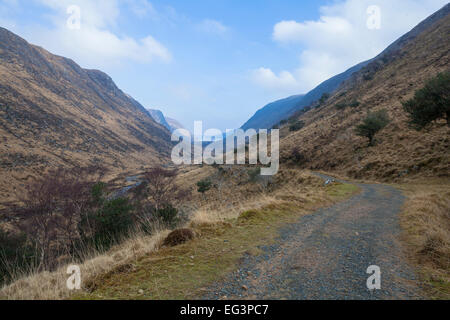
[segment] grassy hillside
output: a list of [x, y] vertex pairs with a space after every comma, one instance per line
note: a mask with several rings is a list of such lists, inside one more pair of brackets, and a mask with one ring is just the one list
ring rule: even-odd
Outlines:
[[118, 172], [167, 161], [171, 147], [169, 131], [154, 121], [146, 110], [136, 101], [121, 91], [109, 76], [98, 70], [84, 70], [71, 60], [54, 55], [39, 47], [34, 46], [5, 29], [0, 29], [0, 206], [15, 200], [15, 195], [29, 182], [32, 176], [38, 176], [47, 169], [58, 166], [72, 167], [77, 166], [100, 165]]
[[[450, 295], [448, 272], [450, 268], [450, 235], [448, 194], [450, 189], [450, 129], [444, 117], [421, 130], [411, 129], [408, 116], [401, 103], [412, 98], [417, 91], [438, 74], [449, 70], [450, 44], [446, 39], [450, 31], [450, 4], [441, 10], [395, 43], [385, 52], [346, 82], [322, 105], [291, 120], [304, 122], [303, 129], [291, 132], [288, 125], [282, 128], [281, 152], [286, 166], [295, 166], [334, 173], [339, 176], [367, 181], [391, 182], [404, 191], [407, 200], [400, 218], [403, 231], [402, 240], [411, 262], [417, 269], [430, 297], [448, 299]], [[369, 140], [356, 134], [355, 129], [368, 115], [381, 110], [387, 111], [390, 122], [375, 135], [373, 145], [369, 145]]]
[[[401, 45], [394, 44], [395, 50], [390, 50], [373, 61], [341, 86], [323, 105], [300, 116], [299, 119], [305, 123], [304, 129], [294, 132], [289, 132], [288, 128], [284, 128], [281, 149], [285, 159], [290, 158], [293, 150], [298, 147], [306, 158], [302, 165], [309, 168], [336, 172], [350, 177], [389, 181], [418, 176], [449, 177], [450, 151], [449, 147], [450, 129], [444, 119], [435, 123], [427, 130], [417, 131], [409, 127], [407, 116], [402, 106], [402, 102], [412, 97], [416, 90], [420, 89], [427, 80], [448, 69], [450, 42], [444, 40], [450, 29], [450, 5], [439, 12], [438, 18], [418, 27], [419, 32], [413, 30], [414, 38], [405, 37]], [[391, 122], [375, 136], [375, 146], [368, 146], [368, 140], [355, 135], [355, 128], [365, 118], [368, 112], [386, 109]]]

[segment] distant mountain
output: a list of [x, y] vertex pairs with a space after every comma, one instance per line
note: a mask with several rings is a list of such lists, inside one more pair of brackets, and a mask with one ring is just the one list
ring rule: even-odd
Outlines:
[[154, 120], [158, 123], [162, 125], [170, 131], [172, 131], [171, 128], [171, 127], [166, 120], [165, 116], [164, 115], [160, 110], [152, 109], [147, 109]]
[[280, 122], [280, 121], [288, 118], [296, 112], [312, 104], [320, 99], [323, 94], [327, 93], [331, 94], [346, 80], [350, 78], [352, 74], [360, 70], [370, 62], [370, 60], [360, 63], [346, 71], [327, 80], [306, 94], [292, 96], [285, 99], [279, 100], [269, 104], [257, 111], [255, 115], [248, 120], [241, 128], [245, 130], [252, 128], [257, 129], [269, 129]]
[[254, 129], [269, 129], [286, 117], [287, 114], [294, 108], [301, 103], [305, 95], [296, 95], [284, 99], [273, 102], [267, 105], [261, 109], [256, 112], [254, 116], [249, 119], [241, 128], [245, 130], [253, 128]]
[[166, 120], [169, 125], [170, 126], [172, 130], [170, 131], [173, 131], [177, 129], [185, 129], [185, 127], [178, 121], [172, 118], [166, 117]]
[[184, 128], [177, 120], [170, 118], [166, 117], [163, 113], [162, 111], [154, 109], [147, 109], [150, 114], [154, 120], [165, 127], [171, 132], [176, 131], [174, 130]]
[[51, 54], [42, 48], [33, 45], [4, 28], [0, 29], [0, 199], [8, 199], [11, 195], [11, 189], [22, 184], [22, 178], [39, 174], [48, 167], [65, 166], [83, 166], [99, 164], [115, 171], [127, 170], [169, 161], [171, 146], [169, 131], [154, 120], [141, 104], [120, 90], [109, 76], [99, 70], [85, 70], [69, 59]]

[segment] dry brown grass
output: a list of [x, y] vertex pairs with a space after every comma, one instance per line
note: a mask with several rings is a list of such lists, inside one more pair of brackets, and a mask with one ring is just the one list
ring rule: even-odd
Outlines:
[[[93, 279], [118, 267], [129, 263], [159, 248], [162, 241], [167, 235], [170, 232], [166, 230], [158, 232], [153, 236], [148, 236], [138, 233], [123, 243], [114, 247], [106, 253], [98, 253], [92, 252], [88, 254], [91, 258], [87, 258], [84, 263], [73, 263], [80, 267], [82, 279]], [[67, 289], [66, 282], [69, 276], [66, 272], [68, 264], [53, 272], [43, 272], [35, 273], [31, 271], [29, 275], [21, 277], [19, 276], [18, 280], [0, 289], [0, 299], [13, 300], [58, 300], [67, 298], [75, 292]]]
[[[258, 183], [243, 183], [243, 177], [240, 177], [241, 169], [230, 171], [229, 180], [220, 194], [216, 189], [210, 192], [205, 200], [201, 195], [195, 195], [188, 206], [193, 210], [185, 227], [194, 227], [202, 225], [211, 225], [238, 218], [241, 213], [247, 210], [288, 205], [304, 210], [304, 208], [313, 209], [330, 203], [338, 198], [328, 194], [321, 180], [307, 172], [291, 169], [281, 170], [276, 179], [274, 188], [270, 190], [261, 189]], [[87, 258], [84, 263], [79, 264], [82, 277], [88, 283], [95, 283], [96, 279], [119, 268], [132, 264], [136, 260], [158, 250], [170, 231], [164, 231], [156, 232], [154, 236], [150, 237], [138, 232], [130, 239], [106, 252], [101, 254], [95, 253], [86, 254]], [[41, 300], [66, 299], [76, 292], [66, 290], [67, 275], [65, 266], [54, 272], [32, 273], [24, 277], [19, 277], [17, 281], [8, 286], [3, 287], [0, 291], [0, 299], [24, 299]], [[207, 167], [190, 169], [186, 168], [180, 177], [180, 183], [185, 187], [193, 186], [200, 178], [211, 177], [215, 174], [216, 169]], [[228, 199], [227, 205], [224, 205], [224, 199]]]
[[403, 239], [406, 244], [407, 250], [412, 261], [418, 268], [423, 279], [432, 298], [450, 299], [450, 181], [429, 180], [399, 185], [403, 189], [408, 198], [401, 215], [401, 223], [403, 230]]
[[[223, 174], [218, 174], [218, 169], [208, 166], [203, 167], [183, 168], [177, 182], [182, 188], [192, 190], [192, 199], [183, 205], [189, 213], [190, 224], [198, 224], [224, 222], [231, 219], [236, 219], [244, 210], [259, 209], [270, 204], [279, 203], [290, 201], [297, 205], [316, 201], [325, 195], [323, 193], [317, 194], [317, 188], [323, 185], [321, 180], [307, 171], [286, 168], [282, 168], [276, 176], [272, 178], [270, 187], [265, 186], [265, 181], [257, 181], [253, 182], [249, 180], [248, 171], [254, 169], [243, 166], [228, 167]], [[208, 178], [215, 186], [204, 195], [197, 192], [196, 182]]]

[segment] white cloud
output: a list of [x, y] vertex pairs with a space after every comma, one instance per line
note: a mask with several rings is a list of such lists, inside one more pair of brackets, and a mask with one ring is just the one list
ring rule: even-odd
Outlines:
[[[325, 80], [365, 60], [372, 58], [378, 54], [391, 43], [411, 29], [428, 16], [446, 4], [447, 0], [376, 0], [346, 0], [319, 8], [321, 15], [319, 19], [314, 21], [281, 21], [274, 26], [272, 39], [283, 46], [299, 46], [299, 67], [290, 72], [285, 72], [278, 77], [269, 69], [259, 69], [260, 76], [268, 81], [260, 81], [260, 84], [270, 84], [275, 91], [284, 86], [292, 87], [294, 82], [298, 85], [293, 88], [299, 92], [307, 92]], [[377, 5], [381, 10], [381, 29], [368, 29], [367, 24], [368, 15], [367, 8], [372, 5]]]
[[157, 12], [149, 1], [145, 0], [126, 0], [126, 3], [134, 14], [140, 18], [145, 18], [143, 17], [151, 16], [155, 19], [158, 15]]
[[271, 69], [261, 67], [261, 68], [252, 71], [251, 75], [254, 82], [261, 86], [265, 88], [272, 89], [293, 89], [298, 87], [299, 85], [294, 77], [290, 72], [286, 71], [281, 72], [277, 76]]
[[[307, 21], [303, 23], [299, 23], [295, 21], [283, 21], [276, 24], [274, 28], [273, 36], [274, 40], [285, 43], [294, 42], [299, 42], [312, 41], [324, 44], [324, 42], [330, 40], [328, 36], [343, 37], [347, 38], [352, 32], [352, 26], [349, 21], [341, 17], [334, 17], [322, 16], [319, 21]], [[316, 37], [318, 33], [327, 35], [326, 39], [321, 37], [317, 38]]]
[[[156, 60], [164, 62], [170, 62], [172, 58], [170, 51], [151, 35], [138, 39], [117, 32], [117, 24], [120, 14], [119, 0], [98, 0], [94, 1], [88, 0], [33, 0], [53, 10], [49, 17], [52, 27], [37, 26], [20, 28], [30, 42], [38, 44], [57, 54], [72, 58], [84, 67], [91, 68], [106, 68], [112, 65], [119, 64], [124, 61], [131, 61], [141, 63], [148, 63]], [[143, 17], [154, 12], [150, 3], [144, 0], [125, 0], [132, 12], [139, 17]], [[81, 10], [80, 30], [73, 30], [67, 27], [67, 20], [69, 16], [66, 9], [73, 4], [79, 6]]]
[[198, 30], [202, 31], [203, 32], [218, 35], [223, 35], [228, 32], [229, 28], [218, 21], [210, 19], [205, 19], [197, 26]]

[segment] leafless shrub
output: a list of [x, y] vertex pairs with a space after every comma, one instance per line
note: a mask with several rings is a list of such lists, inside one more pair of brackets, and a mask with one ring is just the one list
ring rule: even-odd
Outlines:
[[184, 190], [177, 185], [176, 180], [178, 174], [177, 170], [173, 170], [156, 167], [145, 173], [143, 177], [143, 182], [134, 190], [135, 204], [138, 209], [137, 211], [136, 218], [142, 229], [147, 230], [149, 234], [154, 229], [152, 225], [162, 225], [169, 228], [175, 227], [183, 221], [183, 217], [177, 205], [189, 196], [189, 192]]
[[91, 204], [90, 192], [94, 183], [104, 175], [105, 170], [95, 167], [88, 168], [60, 169], [52, 170], [28, 186], [26, 193], [19, 197], [24, 205], [17, 213], [16, 225], [21, 232], [27, 235], [29, 244], [34, 245], [39, 252], [39, 269], [50, 269], [55, 267], [56, 258], [63, 254], [69, 254], [78, 236], [76, 226], [82, 212], [86, 210]]
[[189, 193], [183, 190], [176, 184], [177, 170], [171, 170], [157, 167], [144, 174], [144, 178], [145, 182], [143, 195], [149, 200], [151, 205], [157, 210], [161, 209], [169, 205], [173, 205], [176, 201], [179, 201], [187, 197]]

